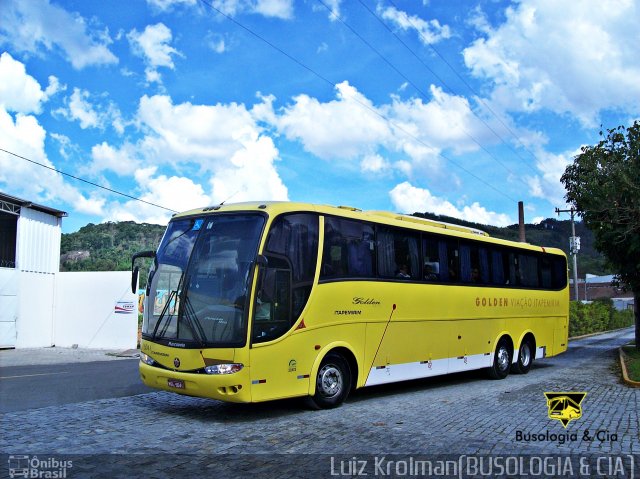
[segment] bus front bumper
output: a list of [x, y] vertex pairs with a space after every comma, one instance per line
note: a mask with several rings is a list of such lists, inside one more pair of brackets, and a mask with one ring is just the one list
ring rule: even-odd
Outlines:
[[241, 371], [231, 374], [202, 374], [173, 371], [146, 364], [140, 360], [139, 367], [140, 377], [144, 384], [153, 388], [190, 396], [215, 399], [228, 402], [246, 403], [251, 402], [250, 381], [249, 368], [245, 367]]

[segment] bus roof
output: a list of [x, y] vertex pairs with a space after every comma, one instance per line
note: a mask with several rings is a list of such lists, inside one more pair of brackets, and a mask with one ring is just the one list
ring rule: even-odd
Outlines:
[[491, 237], [489, 234], [479, 229], [393, 212], [372, 210], [368, 211], [349, 206], [336, 206], [297, 202], [279, 201], [265, 201], [261, 202], [244, 202], [224, 204], [195, 209], [175, 214], [173, 218], [187, 217], [215, 212], [254, 211], [259, 211], [267, 213], [272, 217], [282, 213], [307, 211], [390, 225], [428, 232], [439, 233], [447, 235], [461, 237], [517, 247], [519, 248], [565, 255], [562, 250], [555, 248], [550, 248]]

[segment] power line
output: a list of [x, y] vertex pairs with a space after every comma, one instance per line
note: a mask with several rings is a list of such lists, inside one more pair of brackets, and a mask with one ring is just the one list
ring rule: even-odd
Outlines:
[[[315, 0], [325, 7], [329, 12], [333, 16], [352, 32], [355, 35], [369, 48], [375, 53], [419, 93], [428, 101], [428, 95], [403, 73], [372, 45], [364, 38], [349, 24], [338, 15], [325, 3], [321, 0]], [[461, 131], [492, 159], [501, 166], [508, 172], [524, 184], [528, 186], [526, 182], [515, 173], [506, 165], [501, 161], [485, 147], [460, 124]], [[471, 109], [471, 113], [475, 116], [489, 128], [491, 128]], [[499, 136], [498, 138], [505, 143]], [[374, 13], [369, 10], [374, 16]]]
[[[225, 13], [206, 0], [199, 1], [213, 10], [267, 45], [323, 81], [328, 84], [334, 89], [337, 88], [337, 84], [324, 76], [288, 53], [265, 38], [245, 25], [241, 23], [231, 16]], [[353, 97], [351, 100], [382, 119], [406, 135], [427, 148], [434, 148], [412, 134], [396, 122], [388, 118], [375, 109]], [[457, 162], [440, 152], [438, 156], [451, 163], [470, 176], [511, 201], [517, 201], [501, 190], [479, 177]]]
[[[475, 96], [478, 100], [498, 121], [515, 139], [525, 151], [527, 151], [536, 160], [536, 156], [526, 147], [524, 143], [502, 119], [482, 98], [475, 90], [439, 51], [426, 39], [424, 35], [410, 17], [404, 11], [400, 10], [393, 0], [388, 0], [396, 9], [404, 15], [406, 19], [416, 30], [425, 43], [449, 68], [464, 84]], [[358, 1], [387, 28], [405, 48], [407, 48], [427, 69], [453, 93], [456, 92], [449, 86], [429, 67], [420, 59], [418, 55], [389, 28], [368, 6], [363, 3], [363, 0]], [[490, 131], [527, 165], [535, 174], [539, 173], [507, 142], [488, 124], [478, 116], [476, 115]]]
[[74, 179], [102, 189], [146, 204], [169, 211], [173, 213], [177, 213], [177, 211], [139, 198], [127, 194], [92, 182], [57, 169], [22, 156], [2, 148], [0, 148], [0, 151], [4, 152], [15, 157], [37, 165]]

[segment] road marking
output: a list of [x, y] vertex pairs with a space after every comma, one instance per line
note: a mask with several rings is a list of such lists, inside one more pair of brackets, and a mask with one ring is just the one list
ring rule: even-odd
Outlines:
[[26, 377], [43, 376], [50, 375], [65, 374], [69, 372], [63, 371], [61, 372], [45, 373], [31, 374], [27, 375], [9, 376], [4, 377], [0, 376], [0, 380], [5, 379], [19, 378]]

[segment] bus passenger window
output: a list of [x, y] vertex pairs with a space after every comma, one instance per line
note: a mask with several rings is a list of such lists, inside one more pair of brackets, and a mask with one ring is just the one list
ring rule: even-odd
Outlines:
[[399, 229], [394, 229], [381, 226], [377, 228], [378, 252], [378, 268], [379, 276], [384, 278], [409, 279], [420, 279], [420, 274], [419, 259], [418, 234], [412, 232]]
[[423, 262], [423, 279], [427, 281], [439, 281], [439, 276], [440, 266], [439, 257], [438, 242], [435, 237], [424, 235], [422, 240]]
[[[479, 280], [479, 267], [477, 259], [477, 247], [463, 243], [460, 246], [460, 263], [461, 281], [465, 283], [477, 283]], [[472, 256], [475, 256], [475, 262], [472, 261]]]
[[529, 254], [518, 254], [519, 276], [519, 285], [524, 287], [535, 288], [539, 288], [538, 263], [538, 259], [536, 256]]
[[325, 225], [324, 242], [321, 275], [320, 279], [359, 278], [372, 278], [374, 274], [374, 264], [375, 252], [374, 231], [372, 225], [366, 223], [330, 217], [325, 217]]
[[457, 241], [453, 240], [447, 240], [446, 243], [448, 263], [448, 281], [454, 283], [459, 281], [460, 261], [459, 254], [459, 250]]

